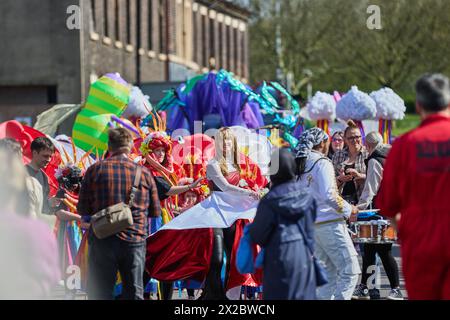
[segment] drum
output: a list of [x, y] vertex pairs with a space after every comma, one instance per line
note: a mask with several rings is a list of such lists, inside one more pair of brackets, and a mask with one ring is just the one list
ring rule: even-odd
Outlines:
[[369, 221], [358, 221], [353, 224], [354, 232], [352, 232], [352, 238], [354, 242], [359, 243], [372, 243], [376, 244], [391, 243], [395, 243], [397, 240], [397, 236], [396, 231], [393, 226], [390, 225], [390, 221], [386, 220], [371, 220]]

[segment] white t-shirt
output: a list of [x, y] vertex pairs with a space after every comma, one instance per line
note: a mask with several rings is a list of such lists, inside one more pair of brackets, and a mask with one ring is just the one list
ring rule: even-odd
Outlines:
[[56, 216], [52, 215], [43, 214], [42, 211], [44, 198], [42, 185], [36, 178], [29, 176], [26, 181], [27, 188], [28, 194], [30, 198], [30, 211], [32, 217], [40, 220], [46, 223], [50, 228], [54, 227], [56, 220]]

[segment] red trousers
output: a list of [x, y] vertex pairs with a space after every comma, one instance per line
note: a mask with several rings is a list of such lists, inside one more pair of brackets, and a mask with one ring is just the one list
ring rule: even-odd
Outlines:
[[441, 243], [440, 250], [433, 250], [432, 245], [428, 248], [424, 248], [423, 245], [419, 247], [414, 244], [414, 240], [409, 243], [407, 242], [401, 243], [401, 249], [403, 273], [405, 280], [409, 300], [450, 300], [450, 258], [448, 255], [449, 248], [449, 243]]

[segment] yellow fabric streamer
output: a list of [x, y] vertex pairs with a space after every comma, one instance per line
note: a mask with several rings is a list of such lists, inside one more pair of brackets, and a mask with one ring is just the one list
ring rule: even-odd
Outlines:
[[168, 224], [166, 223], [170, 222], [170, 218], [168, 212], [166, 208], [161, 208], [161, 213], [162, 221], [163, 225]]

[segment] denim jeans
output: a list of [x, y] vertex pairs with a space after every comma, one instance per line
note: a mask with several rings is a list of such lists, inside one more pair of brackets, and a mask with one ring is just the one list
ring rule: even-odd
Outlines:
[[315, 256], [319, 259], [326, 269], [329, 280], [327, 284], [318, 288], [317, 293], [318, 299], [327, 300], [333, 299], [336, 300], [350, 300], [357, 283], [359, 275], [361, 271], [357, 257], [357, 253], [355, 249], [344, 221], [318, 225], [315, 228], [315, 237], [316, 243], [315, 252]]
[[92, 233], [89, 238], [88, 269], [88, 283], [87, 288], [89, 300], [112, 300], [117, 273], [119, 270], [122, 282], [122, 299], [127, 300], [143, 300], [143, 275], [145, 262], [146, 242], [134, 243], [124, 241], [115, 236], [113, 236], [103, 239], [96, 238]]

